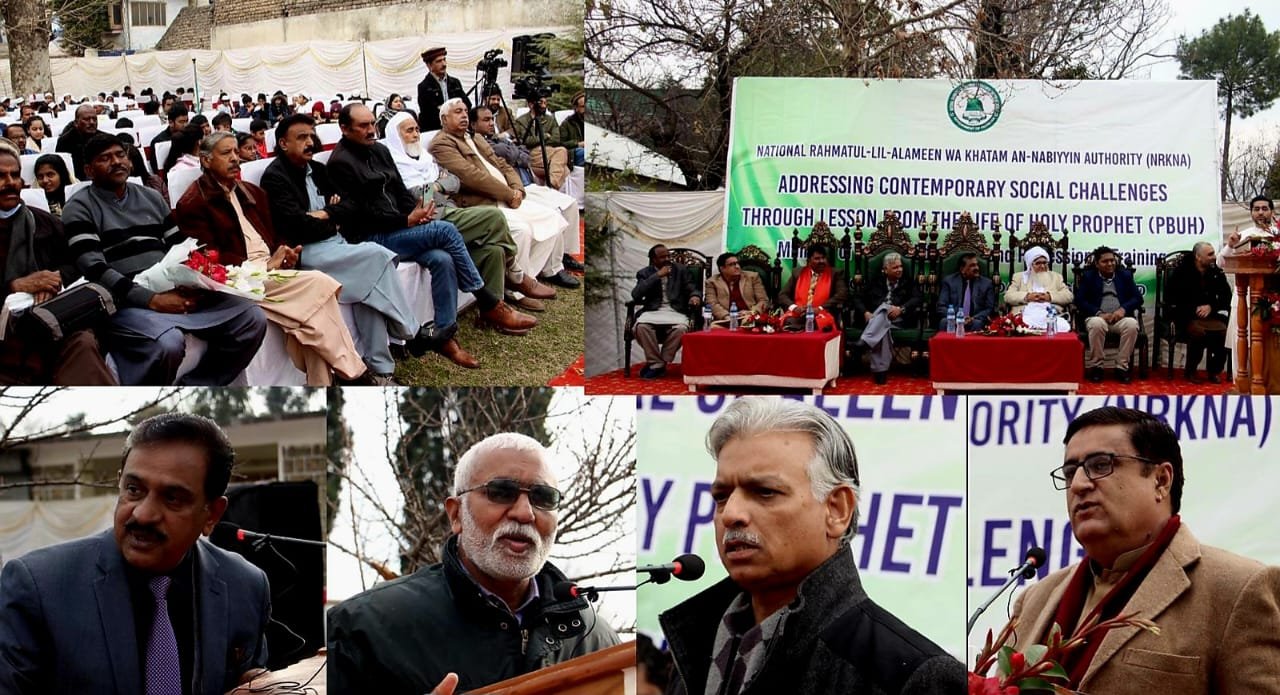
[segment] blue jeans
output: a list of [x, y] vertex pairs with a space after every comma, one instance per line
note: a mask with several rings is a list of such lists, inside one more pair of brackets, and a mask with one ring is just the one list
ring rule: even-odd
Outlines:
[[457, 316], [457, 295], [459, 290], [469, 293], [482, 289], [484, 284], [459, 232], [453, 224], [443, 221], [434, 221], [414, 227], [391, 232], [370, 235], [368, 240], [382, 245], [398, 254], [401, 258], [415, 262], [429, 270], [431, 277], [431, 289], [437, 329], [444, 329], [455, 324]]
[[573, 166], [585, 166], [585, 149], [582, 147], [577, 147], [573, 149]]

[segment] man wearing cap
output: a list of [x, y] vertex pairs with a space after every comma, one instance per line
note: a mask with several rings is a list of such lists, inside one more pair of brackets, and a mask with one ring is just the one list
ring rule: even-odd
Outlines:
[[442, 502], [453, 533], [444, 543], [440, 563], [377, 586], [334, 607], [328, 615], [328, 692], [332, 695], [375, 693], [426, 693], [448, 695], [469, 691], [618, 644], [618, 637], [603, 615], [595, 615], [584, 598], [561, 598], [553, 587], [566, 580], [564, 574], [547, 560], [553, 548], [562, 497], [552, 466], [551, 453], [536, 440], [515, 432], [490, 435], [468, 449], [459, 459], [453, 474], [451, 495]]
[[447, 74], [447, 50], [443, 47], [434, 47], [422, 53], [422, 58], [430, 72], [418, 86], [418, 115], [420, 132], [425, 133], [441, 130], [441, 124], [439, 116], [439, 109], [448, 99], [459, 98], [465, 102], [468, 110], [472, 107], [459, 80]]

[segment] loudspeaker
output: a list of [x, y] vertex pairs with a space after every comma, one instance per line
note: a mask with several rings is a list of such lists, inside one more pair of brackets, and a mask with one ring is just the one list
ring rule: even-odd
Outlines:
[[267, 629], [269, 656], [268, 669], [275, 670], [313, 654], [325, 645], [324, 618], [325, 596], [324, 548], [278, 540], [255, 544], [250, 538], [240, 542], [235, 535], [238, 528], [260, 533], [323, 541], [317, 485], [311, 481], [231, 485], [228, 489], [229, 504], [221, 522], [210, 536], [210, 541], [221, 548], [241, 555], [268, 575], [271, 594], [272, 620]]
[[521, 35], [513, 37], [512, 44], [512, 57], [510, 69], [513, 80], [521, 73], [533, 73], [549, 69], [549, 51], [547, 45], [536, 43], [555, 38], [553, 33], [541, 33], [532, 35]]

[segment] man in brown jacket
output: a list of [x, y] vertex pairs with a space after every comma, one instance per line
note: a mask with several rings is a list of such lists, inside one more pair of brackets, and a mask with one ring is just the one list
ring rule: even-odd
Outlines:
[[467, 105], [459, 99], [450, 99], [440, 109], [442, 128], [430, 143], [429, 152], [440, 166], [456, 175], [461, 183], [460, 190], [450, 197], [460, 206], [496, 205], [506, 216], [511, 233], [519, 248], [519, 266], [527, 271], [539, 273], [539, 280], [570, 289], [579, 287], [579, 281], [564, 270], [562, 259], [564, 251], [564, 234], [569, 225], [558, 209], [549, 199], [555, 193], [538, 186], [525, 187], [514, 169], [495, 153], [483, 137], [477, 137], [468, 132], [470, 124]]
[[1015, 648], [1024, 652], [1031, 644], [1043, 644], [1055, 622], [1066, 636], [1095, 614], [1103, 621], [1133, 614], [1158, 624], [1159, 635], [1137, 627], [1115, 628], [1097, 635], [1063, 659], [1069, 687], [1083, 693], [1114, 695], [1136, 694], [1189, 695], [1240, 693], [1262, 695], [1280, 692], [1280, 569], [1199, 543], [1178, 516], [1184, 480], [1182, 458], [1176, 435], [1169, 426], [1145, 412], [1106, 406], [1081, 415], [1067, 428], [1065, 463], [1051, 474], [1058, 489], [1065, 489], [1073, 533], [1088, 554], [1080, 563], [1048, 575], [1021, 594], [1013, 615], [1019, 620]]
[[706, 304], [711, 308], [714, 319], [718, 321], [728, 317], [731, 303], [736, 303], [739, 310], [746, 312], [762, 311], [768, 308], [769, 299], [759, 275], [755, 272], [742, 270], [736, 255], [726, 252], [717, 257], [717, 266], [719, 273], [711, 278], [706, 284], [705, 295]]

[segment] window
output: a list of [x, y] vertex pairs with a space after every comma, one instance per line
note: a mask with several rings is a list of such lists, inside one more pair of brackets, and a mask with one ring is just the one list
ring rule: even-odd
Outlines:
[[112, 2], [109, 7], [109, 24], [111, 29], [117, 31], [123, 28], [123, 2]]
[[132, 26], [166, 26], [166, 2], [131, 2]]

